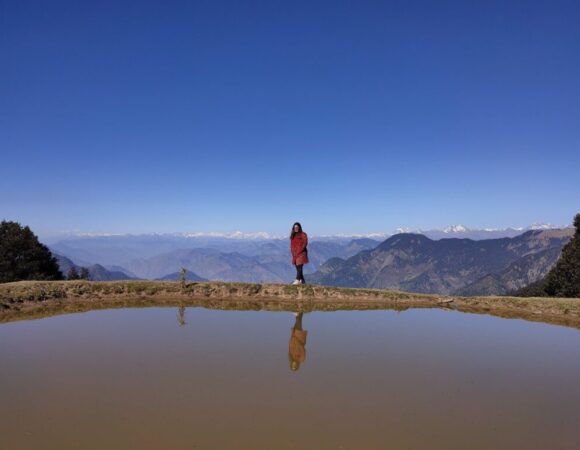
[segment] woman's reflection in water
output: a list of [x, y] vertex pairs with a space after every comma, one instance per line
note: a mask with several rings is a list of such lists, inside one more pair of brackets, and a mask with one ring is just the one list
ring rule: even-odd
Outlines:
[[289, 342], [289, 353], [288, 351], [290, 367], [292, 371], [297, 371], [299, 368], [301, 363], [304, 362], [306, 355], [305, 347], [306, 343], [307, 331], [302, 329], [302, 324], [303, 312], [295, 313], [296, 318], [294, 326], [291, 330], [291, 334]]

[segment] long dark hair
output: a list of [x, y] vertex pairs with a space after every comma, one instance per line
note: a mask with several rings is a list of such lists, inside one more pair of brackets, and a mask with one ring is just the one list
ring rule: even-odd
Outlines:
[[[295, 235], [295, 234], [303, 232], [302, 231], [302, 227], [300, 223], [299, 222], [295, 222], [292, 226], [290, 237], [290, 239], [293, 239]], [[299, 232], [295, 232], [294, 229], [294, 228], [297, 224], [299, 228]]]

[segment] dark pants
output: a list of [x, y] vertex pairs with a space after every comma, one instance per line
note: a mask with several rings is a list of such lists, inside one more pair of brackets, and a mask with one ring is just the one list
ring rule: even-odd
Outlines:
[[305, 281], [303, 274], [303, 264], [298, 264], [300, 265], [296, 265], [297, 274], [296, 277], [297, 280], [301, 280], [302, 282], [306, 282]]

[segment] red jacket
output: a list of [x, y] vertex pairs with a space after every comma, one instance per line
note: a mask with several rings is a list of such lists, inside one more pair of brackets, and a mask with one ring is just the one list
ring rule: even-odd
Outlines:
[[308, 242], [308, 238], [306, 232], [297, 232], [291, 240], [291, 244], [292, 264], [296, 265], [305, 264], [309, 263], [308, 256], [306, 248]]

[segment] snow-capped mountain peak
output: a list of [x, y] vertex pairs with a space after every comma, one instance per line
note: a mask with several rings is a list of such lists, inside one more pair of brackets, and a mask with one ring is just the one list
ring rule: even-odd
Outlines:
[[460, 224], [456, 224], [458, 225], [451, 225], [441, 230], [445, 233], [463, 233], [468, 231], [468, 229], [462, 225]]
[[392, 234], [409, 233], [420, 233], [421, 231], [421, 230], [408, 227], [399, 227], [394, 230]]
[[543, 230], [550, 229], [559, 228], [559, 227], [550, 223], [534, 223], [528, 227], [528, 229], [533, 230]]

